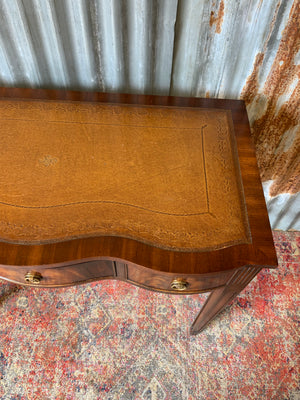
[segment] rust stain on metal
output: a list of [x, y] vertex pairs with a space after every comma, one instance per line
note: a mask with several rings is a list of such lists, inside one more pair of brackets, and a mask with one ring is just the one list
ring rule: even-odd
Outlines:
[[[300, 69], [300, 65], [295, 65], [295, 57], [300, 50], [300, 2], [295, 2], [291, 9], [288, 22], [283, 32], [279, 47], [271, 69], [262, 89], [259, 86], [259, 75], [264, 59], [264, 53], [259, 53], [256, 57], [253, 70], [244, 87], [241, 96], [245, 100], [247, 105], [251, 105], [250, 110], [254, 110], [254, 122], [251, 127], [257, 153], [257, 158], [263, 182], [270, 179], [275, 180], [270, 188], [270, 195], [275, 196], [283, 192], [294, 193], [300, 192]], [[256, 111], [259, 117], [255, 117]]]
[[248, 78], [245, 86], [243, 89], [241, 96], [244, 101], [245, 99], [245, 101], [247, 105], [251, 103], [254, 100], [258, 93], [259, 89], [259, 84], [258, 79], [259, 71], [264, 59], [264, 54], [259, 52], [256, 56], [253, 67], [253, 70], [251, 74]]
[[[259, 10], [261, 8], [263, 1], [264, 0], [260, 0], [260, 1], [257, 7]], [[278, 3], [277, 8], [279, 5]]]
[[211, 11], [210, 20], [210, 26], [211, 28], [214, 24], [216, 25], [216, 29], [215, 32], [219, 34], [221, 31], [223, 21], [224, 13], [224, 2], [225, 1], [221, 0], [219, 7], [218, 13], [215, 17], [215, 12], [213, 11]]

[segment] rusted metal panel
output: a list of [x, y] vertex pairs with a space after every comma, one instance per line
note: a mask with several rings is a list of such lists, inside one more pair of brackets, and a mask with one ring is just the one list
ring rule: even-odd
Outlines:
[[[270, 190], [270, 195], [275, 196], [283, 192], [296, 193], [300, 191], [300, 87], [299, 83], [300, 73], [299, 57], [300, 45], [300, 2], [295, 2], [289, 13], [289, 18], [282, 32], [279, 45], [268, 73], [262, 82], [260, 78], [261, 71], [265, 66], [265, 53], [259, 53], [256, 57], [252, 72], [247, 80], [241, 95], [248, 105], [248, 110], [252, 125], [253, 137], [256, 145], [258, 161], [263, 181], [273, 180]], [[272, 41], [272, 34], [268, 40]]]
[[268, 212], [271, 225], [274, 229], [285, 230], [296, 230], [300, 231], [300, 192], [292, 195], [288, 193], [282, 193], [276, 196], [272, 197], [270, 195], [270, 188], [274, 181], [270, 180], [263, 183], [265, 197], [267, 204], [268, 208]]
[[[300, 132], [299, 113], [300, 13], [298, 0], [91, 0], [0, 0], [0, 85], [5, 86], [59, 88], [140, 93], [242, 99], [246, 101], [262, 179], [269, 182], [267, 202], [282, 193], [297, 194], [300, 189]], [[276, 202], [281, 211], [289, 213], [288, 206], [295, 207], [294, 202], [280, 205]]]

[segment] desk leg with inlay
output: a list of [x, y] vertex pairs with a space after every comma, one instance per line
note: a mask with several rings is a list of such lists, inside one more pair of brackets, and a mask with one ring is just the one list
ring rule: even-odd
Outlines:
[[203, 306], [194, 322], [191, 327], [190, 333], [195, 335], [201, 332], [229, 303], [233, 299], [238, 295], [259, 272], [263, 268], [259, 266], [244, 266], [244, 267], [237, 269], [224, 286], [213, 290], [210, 294]]

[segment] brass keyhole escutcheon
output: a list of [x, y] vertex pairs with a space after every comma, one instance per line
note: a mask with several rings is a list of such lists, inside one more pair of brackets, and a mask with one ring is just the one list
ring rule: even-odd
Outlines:
[[34, 284], [39, 284], [40, 282], [43, 278], [41, 274], [39, 272], [35, 271], [30, 271], [25, 274], [25, 280], [27, 283]]
[[186, 290], [188, 286], [188, 282], [184, 279], [180, 278], [176, 279], [174, 279], [171, 284], [171, 287], [173, 290], [182, 291]]

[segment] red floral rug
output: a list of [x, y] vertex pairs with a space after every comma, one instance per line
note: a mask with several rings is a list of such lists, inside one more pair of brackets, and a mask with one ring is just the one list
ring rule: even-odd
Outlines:
[[1, 320], [0, 351], [0, 399], [20, 400], [69, 399], [101, 400], [130, 399], [158, 400], [203, 399], [283, 399], [300, 400], [299, 375], [300, 337], [299, 322], [299, 284], [300, 232], [273, 232], [280, 265], [277, 270], [261, 272], [257, 277], [205, 331], [197, 336], [189, 336], [189, 327], [207, 295], [177, 296], [155, 293], [117, 281], [106, 281], [69, 288], [53, 289], [24, 288], [2, 281], [0, 285]]

